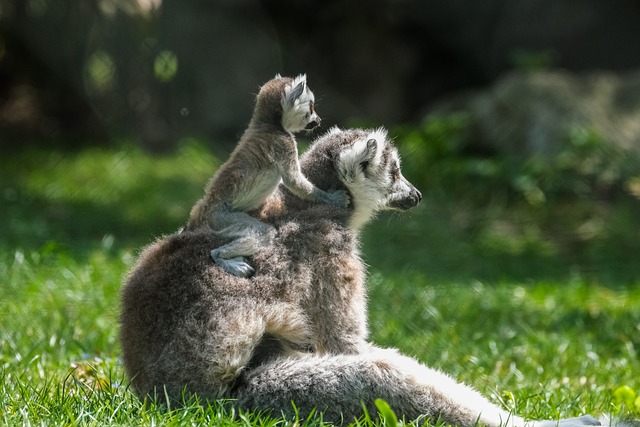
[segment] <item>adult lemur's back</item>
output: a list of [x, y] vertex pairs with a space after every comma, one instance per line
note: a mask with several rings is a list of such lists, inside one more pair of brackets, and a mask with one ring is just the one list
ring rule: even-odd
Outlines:
[[[480, 423], [495, 427], [500, 425], [552, 427], [557, 421], [529, 423], [496, 407], [472, 389], [393, 350], [381, 349], [366, 341], [365, 269], [358, 255], [357, 230], [380, 209], [409, 209], [418, 203], [422, 195], [401, 175], [398, 154], [383, 130], [371, 131], [334, 129], [314, 143], [301, 162], [304, 174], [319, 188], [347, 189], [353, 200], [348, 209], [310, 204], [283, 192], [270, 198], [261, 216], [279, 230], [275, 243], [253, 257], [256, 273], [251, 279], [227, 275], [209, 259], [209, 249], [221, 242], [207, 232], [188, 232], [165, 237], [144, 250], [125, 284], [122, 295], [121, 339], [125, 369], [139, 395], [165, 395], [178, 402], [185, 393], [196, 393], [205, 398], [232, 398], [241, 408], [272, 410], [274, 415], [293, 413], [292, 401], [302, 417], [316, 408], [324, 413], [324, 419], [338, 423], [363, 415], [363, 403], [372, 414], [376, 397], [386, 400], [399, 415], [411, 419], [424, 416], [467, 427]], [[592, 417], [562, 420], [562, 427], [575, 427], [597, 423]]]

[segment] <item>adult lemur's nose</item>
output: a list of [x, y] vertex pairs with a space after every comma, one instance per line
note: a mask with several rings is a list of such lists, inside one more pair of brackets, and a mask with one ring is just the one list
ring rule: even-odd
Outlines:
[[422, 199], [422, 195], [421, 192], [414, 187], [406, 198], [402, 200], [401, 205], [402, 209], [409, 209], [418, 205]]

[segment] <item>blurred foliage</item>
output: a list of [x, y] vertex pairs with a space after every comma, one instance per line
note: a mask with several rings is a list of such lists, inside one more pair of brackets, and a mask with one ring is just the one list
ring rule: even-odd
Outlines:
[[484, 87], [501, 78], [511, 69], [538, 70], [552, 67], [578, 73], [599, 70], [625, 72], [640, 67], [638, 9], [632, 0], [609, 2], [587, 0], [579, 3], [542, 0], [535, 2], [515, 2], [507, 0], [446, 2], [377, 0], [364, 7], [357, 2], [326, 0], [320, 7], [312, 1], [103, 0], [0, 0], [0, 146], [48, 141], [60, 145], [104, 144], [114, 138], [129, 137], [151, 149], [173, 150], [180, 137], [206, 135], [230, 140], [246, 125], [257, 87], [277, 73], [290, 74], [307, 73], [319, 101], [320, 115], [329, 122], [343, 126], [354, 118], [390, 123], [419, 120], [425, 110], [462, 91]]
[[609, 144], [595, 133], [583, 128], [571, 129], [556, 155], [523, 157], [479, 150], [472, 143], [472, 131], [465, 113], [429, 117], [420, 127], [402, 127], [395, 130], [403, 158], [403, 172], [423, 193], [425, 199], [419, 208], [407, 214], [411, 220], [394, 223], [390, 230], [366, 229], [365, 244], [386, 240], [413, 248], [411, 252], [391, 253], [381, 251], [368, 253], [368, 261], [382, 269], [400, 265], [434, 276], [487, 279], [585, 276], [600, 282], [634, 281], [640, 278], [640, 202], [639, 198], [640, 164], [637, 158]]
[[509, 56], [514, 67], [521, 70], [534, 71], [552, 68], [559, 62], [559, 55], [557, 51], [549, 49], [541, 50], [528, 50], [520, 48], [513, 50]]
[[[587, 199], [594, 200], [616, 198], [620, 190], [625, 190], [637, 197], [637, 188], [640, 177], [640, 162], [636, 154], [625, 151], [608, 142], [594, 131], [581, 127], [571, 128], [557, 153], [551, 156], [539, 154], [524, 158], [500, 153], [479, 153], [474, 151], [468, 117], [464, 112], [449, 115], [429, 117], [419, 128], [398, 129], [403, 150], [409, 160], [404, 166], [407, 173], [430, 188], [474, 199], [477, 194], [486, 197], [488, 193], [500, 192], [512, 200], [522, 199], [534, 207], [568, 199]], [[471, 183], [486, 188], [470, 188]]]
[[[640, 278], [640, 200], [640, 175], [632, 158], [612, 149], [591, 131], [576, 129], [569, 133], [564, 148], [551, 158], [519, 158], [476, 150], [471, 143], [471, 131], [464, 113], [430, 118], [422, 126], [393, 129], [402, 154], [404, 174], [422, 191], [425, 198], [419, 207], [401, 215], [403, 220], [368, 225], [363, 236], [364, 256], [373, 269], [386, 271], [415, 270], [436, 280], [565, 279], [577, 276], [608, 283], [632, 282]], [[198, 200], [209, 177], [228, 153], [210, 151], [201, 140], [184, 139], [173, 153], [153, 156], [126, 142], [109, 149], [86, 149], [78, 152], [44, 149], [26, 149], [0, 158], [0, 220], [5, 225], [0, 233], [0, 247], [38, 250], [52, 243], [81, 257], [95, 245], [137, 248], [163, 233], [171, 233], [183, 225], [193, 204]], [[391, 251], [388, 247], [412, 249]]]

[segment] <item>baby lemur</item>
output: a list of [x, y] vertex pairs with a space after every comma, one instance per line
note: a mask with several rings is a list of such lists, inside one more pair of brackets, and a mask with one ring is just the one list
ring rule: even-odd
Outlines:
[[278, 75], [262, 86], [256, 98], [253, 115], [248, 126], [230, 157], [217, 171], [208, 183], [203, 198], [193, 207], [186, 229], [191, 230], [206, 226], [223, 238], [235, 239], [211, 251], [212, 259], [228, 273], [246, 278], [255, 272], [243, 257], [252, 255], [262, 246], [270, 244], [276, 233], [274, 228], [249, 215], [251, 211], [258, 209], [273, 192], [281, 180], [289, 191], [302, 199], [324, 203], [345, 206], [350, 202], [345, 191], [326, 192], [313, 185], [301, 172], [298, 157], [297, 143], [292, 133], [314, 128], [320, 124], [320, 118], [314, 110], [314, 96], [306, 82], [306, 75], [290, 78]]

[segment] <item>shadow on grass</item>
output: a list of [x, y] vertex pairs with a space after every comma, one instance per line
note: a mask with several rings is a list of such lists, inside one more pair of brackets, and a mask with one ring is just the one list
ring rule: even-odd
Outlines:
[[[176, 196], [173, 210], [161, 209], [155, 206], [145, 206], [142, 201], [146, 195], [132, 196], [127, 207], [84, 201], [52, 202], [44, 198], [30, 196], [25, 200], [5, 205], [0, 211], [0, 221], [9, 226], [4, 230], [0, 244], [10, 248], [19, 248], [26, 251], [37, 250], [49, 242], [54, 241], [66, 248], [74, 255], [81, 256], [88, 248], [97, 246], [104, 238], [114, 238], [118, 246], [131, 247], [150, 242], [157, 236], [175, 231], [187, 221], [191, 200], [184, 200], [184, 208], [177, 208], [180, 204], [178, 200], [184, 197], [184, 193], [168, 191]], [[166, 189], [181, 185], [179, 180], [167, 180], [156, 184]]]
[[117, 151], [103, 151], [72, 153], [33, 151], [16, 152], [13, 159], [0, 160], [0, 223], [4, 224], [0, 237], [0, 246], [7, 250], [37, 251], [53, 242], [75, 257], [82, 259], [87, 250], [101, 245], [104, 239], [110, 239], [113, 247], [135, 249], [152, 241], [155, 237], [175, 231], [186, 222], [191, 207], [202, 195], [203, 188], [216, 162], [202, 147], [191, 147], [169, 157], [154, 158], [135, 149], [127, 148]]

